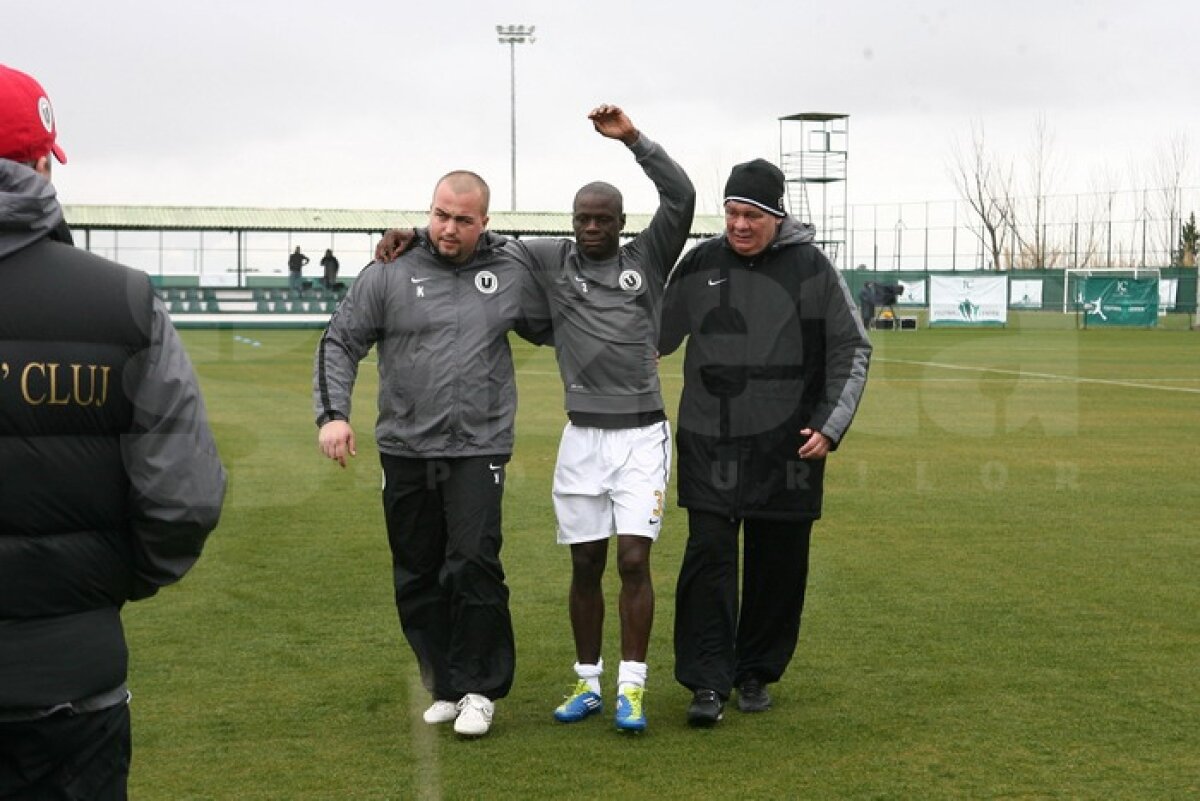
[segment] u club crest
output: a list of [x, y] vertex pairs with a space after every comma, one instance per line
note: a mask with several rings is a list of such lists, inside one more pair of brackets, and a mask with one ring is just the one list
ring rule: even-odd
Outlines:
[[498, 287], [498, 280], [494, 273], [487, 270], [483, 270], [475, 275], [475, 285], [478, 291], [485, 294], [491, 294], [495, 292]]
[[638, 291], [642, 285], [642, 276], [636, 270], [628, 269], [621, 272], [618, 281], [621, 288], [627, 291], [634, 292]]

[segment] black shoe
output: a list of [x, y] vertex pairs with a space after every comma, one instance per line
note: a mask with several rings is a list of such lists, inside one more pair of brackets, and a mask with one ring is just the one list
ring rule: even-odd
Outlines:
[[748, 713], [762, 712], [770, 709], [772, 704], [770, 696], [764, 684], [756, 678], [749, 678], [738, 687], [738, 707], [741, 712]]
[[716, 691], [707, 689], [701, 689], [694, 692], [692, 701], [687, 710], [687, 718], [689, 726], [698, 727], [712, 727], [723, 718], [724, 701]]

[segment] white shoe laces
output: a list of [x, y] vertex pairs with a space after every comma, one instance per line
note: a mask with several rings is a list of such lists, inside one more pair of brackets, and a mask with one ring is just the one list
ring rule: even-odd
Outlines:
[[469, 693], [458, 702], [457, 706], [460, 711], [465, 711], [469, 708], [481, 714], [486, 720], [490, 721], [493, 713], [493, 705], [491, 701], [485, 697], [479, 694]]

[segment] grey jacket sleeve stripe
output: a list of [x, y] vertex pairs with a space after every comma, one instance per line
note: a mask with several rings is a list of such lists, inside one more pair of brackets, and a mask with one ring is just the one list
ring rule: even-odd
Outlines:
[[318, 424], [322, 421], [334, 418], [349, 419], [349, 408], [336, 405], [331, 396], [329, 384], [327, 351], [331, 347], [338, 347], [329, 339], [329, 332], [328, 328], [323, 333], [317, 349], [316, 384], [317, 399], [316, 410], [316, 417]]
[[860, 319], [846, 283], [836, 269], [829, 268], [830, 282], [827, 288], [828, 306], [826, 321], [826, 395], [823, 403], [825, 420], [817, 427], [830, 439], [833, 446], [837, 446], [848, 429], [856, 413], [865, 389], [872, 346]]
[[358, 371], [358, 365], [378, 338], [374, 299], [379, 289], [376, 285], [382, 282], [381, 267], [376, 263], [364, 269], [354, 283], [350, 291], [338, 306], [320, 340], [315, 356], [313, 390], [314, 415], [318, 424], [333, 417], [349, 420], [351, 415], [351, 398]]

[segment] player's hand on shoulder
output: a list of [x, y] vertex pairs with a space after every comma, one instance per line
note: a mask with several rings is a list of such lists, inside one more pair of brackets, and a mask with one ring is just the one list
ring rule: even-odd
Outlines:
[[393, 261], [405, 252], [415, 240], [416, 234], [415, 229], [388, 229], [377, 244], [375, 251], [375, 260], [381, 262], [389, 262]]

